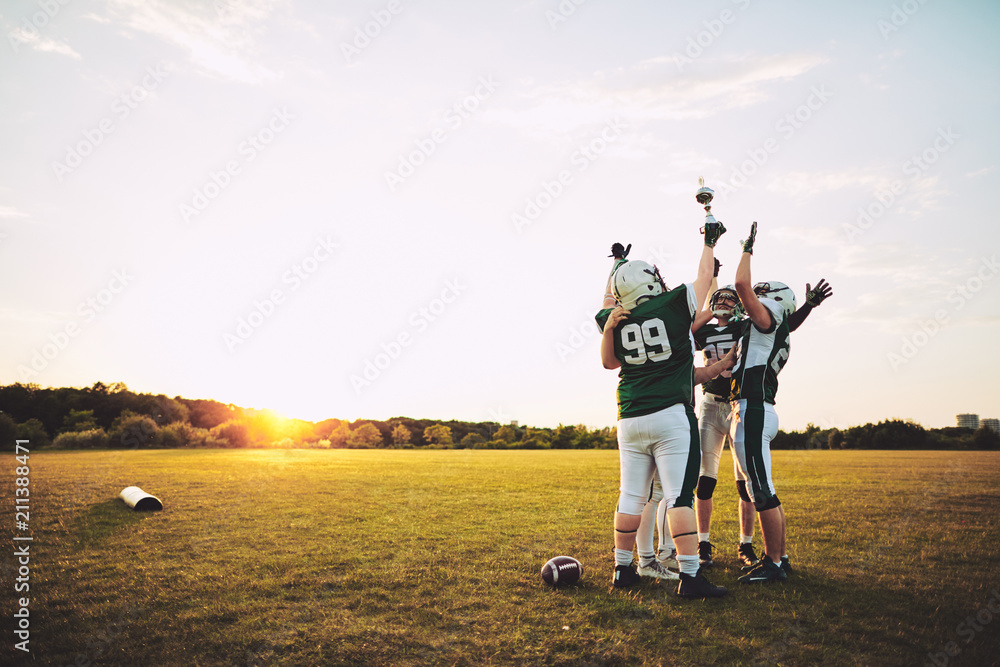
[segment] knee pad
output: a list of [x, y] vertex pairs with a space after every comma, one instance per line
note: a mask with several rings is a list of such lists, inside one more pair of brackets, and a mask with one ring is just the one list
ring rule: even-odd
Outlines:
[[717, 479], [705, 476], [700, 476], [697, 486], [697, 495], [698, 499], [705, 500], [712, 498], [717, 483]]
[[746, 480], [738, 480], [736, 484], [740, 498], [746, 502], [751, 502], [751, 499], [746, 489]]
[[780, 501], [776, 495], [760, 502], [755, 502], [755, 507], [758, 512], [764, 511], [776, 508], [780, 506]]

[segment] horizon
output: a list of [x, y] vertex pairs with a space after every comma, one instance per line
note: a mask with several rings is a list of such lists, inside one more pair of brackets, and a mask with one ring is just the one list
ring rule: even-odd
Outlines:
[[1000, 332], [999, 201], [1000, 5], [982, 0], [943, 4], [848, 1], [834, 6], [728, 0], [678, 7], [632, 1], [611, 4], [533, 0], [460, 6], [440, 0], [393, 0], [332, 6], [307, 0], [34, 2], [13, 0], [0, 9], [0, 143], [0, 281], [9, 286], [0, 313], [0, 382], [88, 387], [103, 377], [117, 377], [135, 392], [209, 396], [307, 418], [337, 412], [350, 421], [419, 413], [428, 419], [600, 427], [615, 424], [617, 374], [601, 368], [596, 325], [614, 241], [634, 246], [629, 258], [655, 262], [670, 287], [695, 279], [704, 211], [694, 198], [700, 176], [717, 193], [711, 211], [729, 229], [716, 246], [721, 284], [731, 283], [751, 221], [760, 223], [752, 269], [754, 280], [781, 280], [804, 302], [805, 286], [826, 278], [835, 292], [795, 333], [775, 402], [783, 430], [876, 422], [888, 415], [934, 425], [951, 424], [959, 413], [1000, 416], [999, 360], [985, 351]]

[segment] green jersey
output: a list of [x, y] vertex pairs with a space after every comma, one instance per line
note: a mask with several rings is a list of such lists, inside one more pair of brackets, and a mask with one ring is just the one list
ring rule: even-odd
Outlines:
[[752, 321], [748, 320], [746, 328], [738, 345], [738, 359], [732, 370], [732, 396], [733, 400], [744, 399], [758, 399], [773, 405], [778, 386], [777, 376], [788, 359], [790, 347], [789, 327], [784, 310], [777, 301], [765, 298], [760, 300], [771, 316], [771, 326], [766, 330], [759, 329]]
[[[685, 284], [647, 300], [631, 309], [631, 314], [619, 322], [614, 334], [614, 352], [621, 365], [617, 395], [619, 410], [619, 419], [650, 414], [679, 403], [693, 407], [693, 345], [690, 329], [696, 310], [692, 284]], [[596, 320], [602, 332], [612, 309], [604, 309], [597, 313]]]
[[[732, 321], [725, 325], [706, 325], [694, 332], [695, 348], [703, 352], [705, 367], [721, 360], [738, 341], [744, 333], [745, 321]], [[718, 376], [702, 385], [704, 393], [726, 398], [730, 398], [731, 384], [731, 370], [726, 370]]]

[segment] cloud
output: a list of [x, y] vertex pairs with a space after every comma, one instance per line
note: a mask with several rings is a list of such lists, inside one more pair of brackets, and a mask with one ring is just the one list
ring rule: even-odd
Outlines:
[[68, 56], [75, 59], [81, 59], [80, 55], [66, 43], [43, 37], [37, 30], [28, 30], [23, 27], [19, 27], [11, 31], [10, 36], [11, 45], [16, 41], [27, 45], [34, 50]]
[[0, 218], [25, 218], [30, 217], [25, 212], [20, 211], [13, 207], [0, 205]]
[[[257, 84], [278, 78], [280, 74], [258, 63], [257, 40], [266, 30], [270, 16], [285, 0], [218, 0], [212, 3], [168, 2], [161, 0], [110, 0], [108, 7], [113, 22], [133, 31], [155, 36], [188, 52], [190, 60], [209, 75], [225, 79]], [[91, 16], [95, 20], [102, 21], [101, 17]]]
[[486, 114], [488, 120], [518, 127], [527, 132], [539, 135], [560, 135], [583, 126], [604, 122], [612, 115], [635, 121], [696, 119], [706, 118], [730, 109], [747, 107], [769, 99], [768, 89], [771, 84], [792, 79], [826, 62], [827, 57], [810, 54], [782, 54], [767, 56], [743, 56], [715, 59], [701, 58], [698, 74], [679, 72], [674, 56], [663, 56], [642, 61], [631, 66], [598, 71], [585, 80], [568, 81], [526, 89], [517, 96], [520, 103], [516, 109], [497, 109]]

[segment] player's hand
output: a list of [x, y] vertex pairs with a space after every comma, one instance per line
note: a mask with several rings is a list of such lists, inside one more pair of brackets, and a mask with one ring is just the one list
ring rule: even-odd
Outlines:
[[630, 315], [630, 311], [619, 305], [614, 308], [608, 318], [606, 324], [606, 330], [608, 326], [612, 329], [616, 328], [619, 323]]
[[737, 346], [735, 345], [730, 348], [730, 349], [722, 358], [720, 362], [724, 364], [723, 368], [723, 372], [730, 369], [734, 366], [736, 359], [736, 354]]
[[718, 221], [714, 223], [706, 223], [700, 230], [705, 238], [704, 240], [705, 246], [714, 248], [718, 240], [726, 231], [726, 229], [722, 223]]
[[757, 223], [755, 220], [752, 224], [751, 229], [749, 236], [743, 243], [743, 252], [747, 253], [752, 254], [753, 249], [753, 245], [755, 240], [757, 229]]
[[825, 279], [821, 279], [813, 289], [808, 282], [806, 285], [806, 303], [812, 307], [817, 307], [827, 298], [833, 295], [832, 289]]
[[714, 272], [713, 277], [717, 278], [721, 267], [721, 263], [717, 258], [713, 258], [714, 260]]
[[625, 259], [629, 253], [631, 248], [631, 243], [627, 247], [623, 247], [621, 243], [615, 243], [612, 245], [611, 250], [612, 254], [608, 256], [617, 259]]

